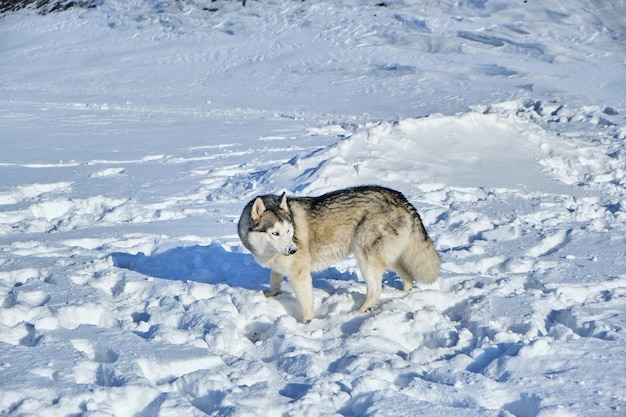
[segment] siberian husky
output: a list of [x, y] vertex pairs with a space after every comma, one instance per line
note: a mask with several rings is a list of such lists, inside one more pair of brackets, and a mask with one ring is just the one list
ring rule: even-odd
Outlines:
[[287, 197], [285, 193], [281, 195], [265, 195], [256, 197], [245, 206], [238, 224], [238, 234], [245, 247], [251, 252], [259, 264], [271, 269], [269, 290], [265, 296], [274, 296], [280, 293], [282, 277], [286, 276], [290, 281], [300, 306], [302, 322], [306, 323], [314, 318], [314, 310], [311, 271], [323, 270], [350, 254], [354, 254], [366, 286], [367, 292], [364, 302], [356, 311], [365, 312], [377, 303], [382, 289], [382, 277], [385, 270], [393, 270], [402, 278], [404, 290], [411, 290], [414, 278], [419, 282], [428, 284], [437, 281], [440, 267], [440, 259], [416, 209], [400, 192], [380, 186], [360, 186], [336, 191], [315, 197]]

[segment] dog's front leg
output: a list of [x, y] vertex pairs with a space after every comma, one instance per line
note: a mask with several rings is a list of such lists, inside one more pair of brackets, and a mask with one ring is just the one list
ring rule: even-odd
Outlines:
[[294, 291], [299, 303], [301, 311], [303, 323], [308, 323], [314, 318], [314, 304], [313, 297], [312, 278], [309, 270], [301, 271], [301, 272], [293, 277], [289, 277]]
[[272, 269], [270, 276], [270, 290], [268, 291], [264, 291], [264, 296], [269, 297], [275, 296], [281, 293], [282, 274], [279, 273], [273, 270]]

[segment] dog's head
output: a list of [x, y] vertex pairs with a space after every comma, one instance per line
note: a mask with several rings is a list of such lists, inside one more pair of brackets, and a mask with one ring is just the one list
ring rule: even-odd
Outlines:
[[254, 201], [250, 211], [250, 225], [248, 238], [254, 249], [260, 254], [268, 255], [272, 253], [277, 253], [287, 256], [295, 254], [298, 248], [293, 239], [295, 230], [290, 208], [289, 207], [285, 192], [279, 197], [273, 196], [257, 197]]

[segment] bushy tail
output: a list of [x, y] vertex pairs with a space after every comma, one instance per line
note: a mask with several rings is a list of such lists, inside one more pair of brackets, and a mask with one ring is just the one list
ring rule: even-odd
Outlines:
[[405, 268], [412, 274], [414, 279], [418, 282], [426, 284], [434, 283], [438, 278], [440, 270], [440, 259], [432, 241], [430, 239], [423, 228], [421, 224], [417, 228], [414, 239], [401, 254], [401, 261]]

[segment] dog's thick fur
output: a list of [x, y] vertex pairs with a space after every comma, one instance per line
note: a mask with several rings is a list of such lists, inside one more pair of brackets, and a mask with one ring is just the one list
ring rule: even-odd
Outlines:
[[357, 312], [365, 312], [377, 302], [381, 293], [383, 272], [387, 269], [395, 271], [402, 278], [404, 290], [411, 290], [414, 279], [422, 283], [433, 283], [438, 279], [440, 259], [424, 227], [417, 211], [400, 192], [378, 186], [362, 186], [335, 191], [316, 197], [289, 198], [284, 194], [258, 196], [245, 206], [238, 224], [238, 234], [245, 247], [252, 253], [259, 264], [271, 269], [270, 289], [265, 295], [272, 296], [279, 294], [283, 275], [289, 279], [300, 305], [303, 323], [309, 322], [314, 316], [314, 309], [311, 272], [325, 269], [349, 254], [354, 254], [367, 287], [367, 296]]

